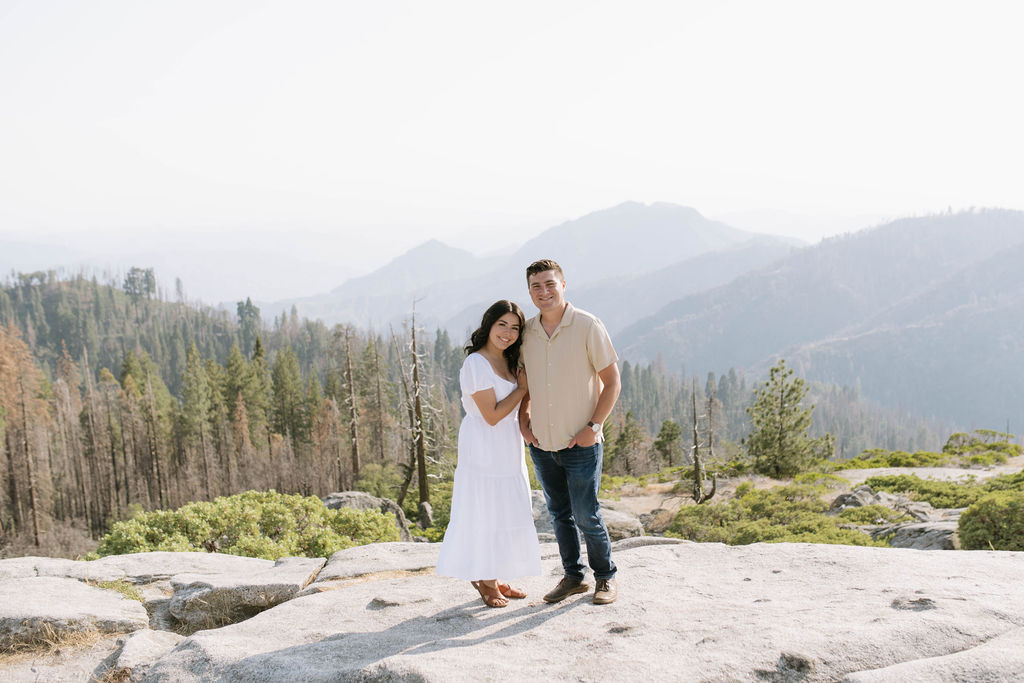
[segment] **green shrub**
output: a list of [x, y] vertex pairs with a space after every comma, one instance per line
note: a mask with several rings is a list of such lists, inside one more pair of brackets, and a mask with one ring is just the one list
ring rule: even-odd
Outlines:
[[958, 530], [961, 546], [965, 549], [984, 549], [1024, 551], [1024, 491], [1016, 490], [1003, 490], [991, 493], [980, 499], [963, 512], [959, 521]]
[[802, 484], [783, 485], [767, 490], [754, 489], [752, 484], [745, 482], [738, 487], [732, 500], [715, 504], [685, 506], [677, 514], [666, 535], [702, 542], [720, 542], [732, 545], [741, 545], [758, 542], [797, 542], [884, 546], [884, 542], [873, 541], [868, 535], [854, 529], [843, 529], [839, 519], [825, 514], [829, 506], [820, 498], [825, 487]]
[[338, 550], [362, 544], [399, 540], [399, 535], [393, 517], [375, 510], [329, 509], [317, 497], [282, 494], [272, 491], [249, 491], [239, 494], [207, 501], [189, 503], [174, 511], [157, 510], [138, 514], [129, 520], [115, 523], [108, 534], [101, 539], [97, 552], [98, 556], [154, 551], [209, 551], [275, 560], [287, 556], [327, 557]]
[[983, 489], [971, 480], [965, 483], [921, 479], [915, 475], [889, 475], [868, 478], [864, 483], [876, 491], [886, 491], [894, 493], [906, 493], [910, 499], [928, 502], [935, 508], [957, 508], [969, 506], [984, 494]]
[[889, 524], [905, 520], [910, 516], [905, 513], [880, 505], [874, 504], [865, 506], [848, 508], [841, 511], [837, 517], [848, 523], [860, 525], [874, 525]]
[[818, 472], [809, 472], [796, 475], [798, 476], [794, 477], [794, 483], [799, 484], [816, 485], [823, 486], [828, 489], [842, 488], [849, 485], [849, 481], [842, 477], [830, 473]]

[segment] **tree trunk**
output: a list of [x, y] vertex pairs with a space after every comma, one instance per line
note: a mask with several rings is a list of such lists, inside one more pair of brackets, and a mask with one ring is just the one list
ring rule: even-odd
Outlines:
[[414, 441], [416, 445], [416, 454], [418, 469], [419, 503], [429, 503], [429, 492], [426, 465], [425, 425], [423, 419], [423, 413], [419, 367], [419, 362], [417, 350], [415, 320], [415, 313], [413, 310], [412, 323], [413, 389], [415, 424]]
[[353, 483], [359, 479], [360, 461], [358, 438], [358, 418], [356, 406], [356, 397], [354, 385], [351, 358], [350, 336], [347, 330], [345, 337], [346, 361], [346, 381], [348, 385], [349, 393], [348, 399], [349, 407], [352, 468], [352, 475]]
[[23, 426], [22, 437], [27, 469], [29, 503], [32, 519], [33, 542], [36, 547], [40, 547], [40, 519], [34, 468], [30, 446], [29, 431], [29, 425], [27, 417], [27, 403], [23, 378], [19, 377]]

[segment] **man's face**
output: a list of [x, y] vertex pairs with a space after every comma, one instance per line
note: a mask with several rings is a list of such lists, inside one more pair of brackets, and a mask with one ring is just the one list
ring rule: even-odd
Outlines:
[[531, 275], [528, 279], [528, 285], [531, 298], [536, 307], [543, 313], [555, 310], [561, 310], [564, 306], [564, 300], [565, 282], [555, 270], [548, 270]]

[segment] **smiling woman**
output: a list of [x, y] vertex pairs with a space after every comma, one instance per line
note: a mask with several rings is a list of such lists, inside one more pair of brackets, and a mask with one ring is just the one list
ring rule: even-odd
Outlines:
[[533, 520], [531, 498], [522, 440], [518, 425], [518, 406], [528, 389], [525, 375], [518, 367], [521, 330], [524, 326], [524, 317], [519, 305], [507, 300], [500, 300], [487, 309], [466, 350], [467, 358], [460, 372], [461, 401], [467, 414], [459, 430], [458, 457], [450, 519], [437, 563], [437, 574], [470, 580], [488, 607], [506, 607], [510, 598], [524, 598], [524, 593], [492, 577], [541, 575], [539, 545]]

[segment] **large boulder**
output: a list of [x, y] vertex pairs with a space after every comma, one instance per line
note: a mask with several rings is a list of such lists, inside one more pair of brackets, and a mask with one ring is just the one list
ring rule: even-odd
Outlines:
[[95, 587], [74, 579], [51, 577], [32, 577], [0, 580], [0, 652], [16, 646], [59, 641], [63, 638], [80, 632], [121, 633], [129, 632], [148, 627], [148, 616], [141, 602], [128, 599], [114, 591]]
[[[1024, 620], [1024, 553], [971, 552], [937, 553], [901, 549], [781, 543], [737, 546], [632, 538], [613, 545], [619, 572], [619, 599], [613, 606], [592, 605], [590, 594], [577, 595], [551, 606], [540, 599], [562, 573], [560, 563], [550, 543], [545, 547], [544, 576], [516, 579], [529, 595], [503, 609], [488, 609], [464, 582], [427, 573], [368, 575], [337, 590], [300, 597], [226, 628], [195, 633], [151, 667], [147, 681], [406, 680], [435, 681], [510, 680], [776, 680], [780, 681], [1015, 680], [1024, 668], [1019, 629]], [[950, 666], [954, 675], [943, 675], [935, 662]]]
[[874, 505], [880, 505], [896, 511], [904, 512], [910, 517], [919, 522], [939, 521], [948, 518], [945, 510], [936, 510], [930, 503], [923, 501], [914, 501], [903, 495], [886, 492], [875, 492], [869, 485], [860, 485], [851, 491], [837, 496], [830, 507], [830, 512], [836, 514], [847, 508]]
[[38, 577], [51, 577], [70, 578], [88, 582], [114, 581], [125, 578], [124, 571], [115, 567], [89, 562], [59, 558], [39, 557], [20, 557], [0, 560], [0, 580], [8, 579]]
[[432, 543], [391, 542], [358, 546], [338, 551], [331, 556], [312, 584], [301, 593], [301, 595], [320, 592], [337, 588], [367, 575], [386, 576], [397, 576], [433, 572], [441, 545]]
[[394, 516], [398, 527], [401, 541], [412, 541], [413, 537], [410, 531], [409, 524], [404, 512], [395, 501], [385, 498], [379, 498], [360, 491], [348, 491], [329, 494], [322, 499], [329, 509], [348, 508], [363, 510], [377, 510]]
[[918, 550], [954, 550], [959, 548], [959, 542], [957, 534], [958, 525], [957, 521], [940, 521], [936, 522], [922, 522], [870, 527], [869, 532], [873, 539], [888, 539], [890, 545], [896, 548], [910, 548]]
[[[645, 533], [643, 525], [637, 516], [625, 511], [615, 509], [614, 502], [610, 501], [601, 501], [602, 513], [612, 541], [638, 536], [643, 536]], [[531, 493], [532, 511], [534, 522], [540, 541], [554, 541], [553, 529], [543, 492], [534, 489]]]
[[326, 561], [322, 558], [287, 557], [266, 565], [251, 567], [246, 573], [198, 574], [178, 574], [170, 581], [174, 592], [168, 606], [169, 613], [188, 630], [216, 627], [246, 619], [264, 610], [291, 599], [316, 577]]
[[84, 564], [94, 568], [120, 572], [126, 579], [138, 584], [147, 584], [162, 580], [168, 580], [180, 574], [243, 575], [260, 568], [272, 566], [273, 561], [220, 553], [198, 552], [175, 552], [157, 551], [107, 556]]
[[644, 528], [638, 516], [625, 511], [602, 505], [602, 515], [612, 541], [645, 535]]

